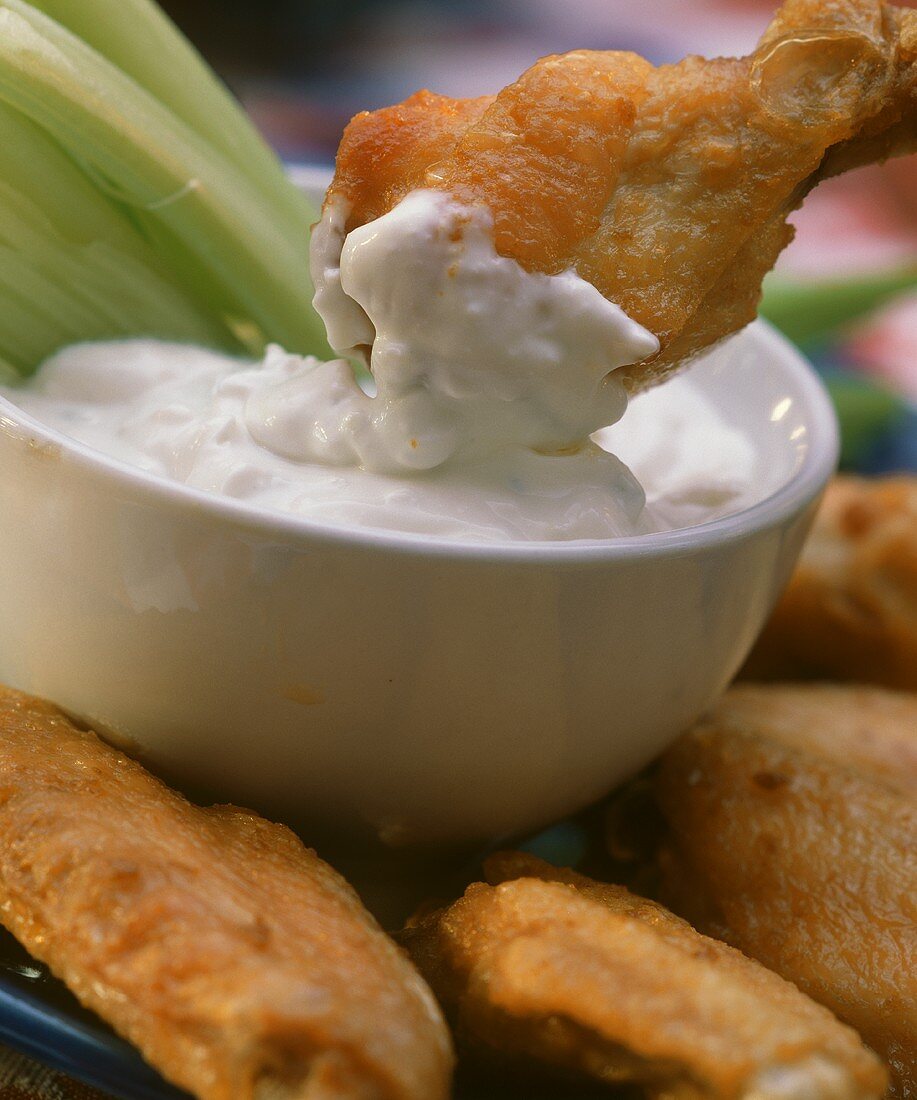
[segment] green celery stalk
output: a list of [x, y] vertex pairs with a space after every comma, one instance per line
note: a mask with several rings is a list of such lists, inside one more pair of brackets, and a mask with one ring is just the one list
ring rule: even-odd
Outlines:
[[0, 7], [0, 98], [32, 118], [89, 170], [117, 201], [153, 218], [171, 231], [179, 244], [195, 255], [209, 278], [215, 304], [237, 310], [294, 350], [315, 339], [315, 320], [302, 308], [309, 291], [304, 261], [305, 231], [291, 241], [249, 181], [233, 171], [225, 159], [116, 67], [50, 19], [18, 0], [5, 0]]
[[125, 248], [143, 247], [136, 228], [86, 176], [65, 151], [38, 126], [19, 112], [0, 102], [0, 160], [3, 183], [20, 194], [29, 196], [37, 208], [41, 209], [55, 232], [68, 240], [83, 242], [102, 239]]
[[153, 0], [33, 0], [33, 6], [62, 25], [133, 79], [175, 115], [230, 160], [288, 216], [307, 222], [312, 212], [305, 198], [287, 179], [281, 165], [230, 94], [190, 44]]
[[65, 343], [105, 336], [155, 335], [239, 351], [239, 343], [219, 318], [172, 280], [159, 254], [118, 207], [109, 202], [53, 141], [27, 118], [0, 104], [0, 353], [8, 366], [24, 373]]
[[777, 274], [770, 274], [764, 281], [764, 293], [760, 312], [797, 344], [810, 344], [831, 336], [834, 332], [876, 308], [888, 299], [917, 285], [917, 268], [909, 266], [899, 269], [874, 275], [837, 279], [804, 281]]
[[307, 253], [308, 224], [314, 215], [233, 101], [171, 24], [146, 0], [43, 0], [42, 7], [56, 13], [100, 47], [96, 49], [25, 0], [0, 0], [0, 285], [0, 371], [26, 374], [64, 342], [144, 334], [257, 354], [270, 339], [302, 353], [328, 354], [322, 326], [312, 308]]
[[[178, 287], [162, 279], [151, 264], [101, 238], [84, 243], [68, 240], [55, 233], [41, 209], [6, 184], [0, 183], [0, 300], [4, 303], [0, 316], [8, 333], [7, 342], [0, 341], [2, 352], [8, 359], [36, 363], [65, 343], [108, 336], [155, 334], [175, 339], [234, 349], [231, 332], [219, 326], [209, 312], [198, 310]], [[25, 295], [37, 323], [20, 327], [9, 323], [13, 304]]]

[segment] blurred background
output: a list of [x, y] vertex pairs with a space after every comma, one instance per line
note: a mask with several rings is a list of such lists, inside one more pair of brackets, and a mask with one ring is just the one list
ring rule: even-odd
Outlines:
[[[676, 61], [687, 53], [738, 54], [750, 51], [777, 5], [777, 0], [301, 0], [163, 0], [168, 11], [244, 103], [265, 136], [287, 161], [331, 164], [342, 129], [355, 112], [395, 103], [421, 87], [458, 97], [493, 92], [515, 79], [537, 56], [576, 48], [631, 49], [658, 63]], [[768, 281], [764, 312], [813, 357], [829, 384], [842, 420], [845, 467], [867, 471], [917, 468], [917, 156], [839, 178], [822, 185], [795, 216], [797, 237]]]

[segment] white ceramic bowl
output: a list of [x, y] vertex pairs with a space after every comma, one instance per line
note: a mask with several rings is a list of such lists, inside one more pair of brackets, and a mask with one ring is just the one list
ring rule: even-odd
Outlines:
[[0, 399], [0, 680], [50, 699], [132, 745], [154, 766], [181, 782], [286, 818], [356, 833], [368, 829], [394, 845], [488, 840], [538, 827], [594, 800], [653, 757], [720, 693], [741, 663], [797, 557], [814, 505], [835, 464], [838, 434], [829, 401], [809, 365], [775, 332], [758, 323], [732, 349], [692, 369], [703, 390], [758, 442], [761, 466], [778, 490], [742, 513], [679, 532], [593, 543], [465, 545], [394, 533], [335, 529], [192, 490], [124, 466], [39, 425]]

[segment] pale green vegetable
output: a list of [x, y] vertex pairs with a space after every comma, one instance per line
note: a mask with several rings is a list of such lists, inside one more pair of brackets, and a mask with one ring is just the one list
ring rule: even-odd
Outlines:
[[61, 24], [146, 89], [176, 116], [228, 158], [283, 209], [304, 222], [311, 213], [303, 195], [287, 181], [283, 169], [240, 109], [238, 104], [189, 43], [153, 0], [38, 0], [32, 5]]
[[36, 363], [55, 347], [78, 340], [153, 331], [177, 339], [229, 347], [233, 339], [221, 323], [175, 284], [158, 253], [117, 206], [111, 203], [47, 134], [24, 117], [0, 103], [0, 158], [4, 169], [0, 184], [0, 357], [21, 370]]
[[271, 339], [301, 353], [326, 353], [322, 326], [312, 309], [307, 257], [308, 225], [315, 216], [231, 98], [166, 18], [146, 0], [47, 0], [40, 6], [60, 17], [61, 23], [21, 0], [0, 0], [0, 365], [25, 375], [57, 347], [79, 340], [146, 334], [256, 353]]
[[879, 307], [883, 302], [917, 285], [917, 269], [913, 265], [876, 273], [837, 278], [801, 280], [771, 272], [765, 279], [761, 313], [795, 342], [804, 345], [820, 341]]

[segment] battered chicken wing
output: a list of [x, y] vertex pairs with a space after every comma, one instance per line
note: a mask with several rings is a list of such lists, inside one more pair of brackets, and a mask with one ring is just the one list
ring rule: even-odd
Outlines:
[[433, 1100], [449, 1095], [451, 1043], [434, 1000], [414, 968], [369, 915], [347, 883], [288, 830], [235, 807], [196, 808], [46, 702], [0, 688], [0, 920], [36, 956], [46, 962], [83, 1002], [107, 1020], [171, 1080], [204, 1100]]
[[917, 13], [875, 0], [786, 0], [753, 56], [741, 59], [689, 59], [659, 69], [630, 53], [582, 51], [544, 58], [495, 97], [462, 102], [422, 92], [398, 106], [356, 116], [344, 134], [328, 199], [345, 203], [347, 231], [378, 217], [415, 188], [443, 189], [465, 204], [486, 206], [493, 217], [495, 248], [530, 270], [555, 273], [571, 267], [660, 339], [661, 350], [651, 361], [621, 369], [631, 389], [646, 388], [680, 364], [754, 318], [762, 279], [792, 235], [785, 218], [823, 177], [917, 147]]
[[917, 475], [903, 475], [874, 481], [841, 476], [830, 485], [796, 571], [743, 671], [743, 678], [758, 680], [830, 678], [874, 683], [917, 691]]
[[530, 1059], [608, 1083], [637, 1082], [656, 1098], [841, 1098], [882, 1096], [885, 1073], [854, 1033], [789, 984], [729, 947], [700, 935], [665, 909], [618, 886], [602, 884], [517, 852], [492, 857], [485, 867], [490, 885], [476, 882], [452, 906], [417, 918], [402, 935], [405, 945], [439, 997], [462, 1042], [493, 1057]]
[[747, 686], [735, 687], [663, 757], [657, 779], [657, 797], [672, 834], [661, 858], [666, 899], [701, 930], [730, 942], [793, 982], [852, 1026], [891, 1064], [894, 1097], [917, 1096], [917, 697], [873, 688], [834, 686]]

